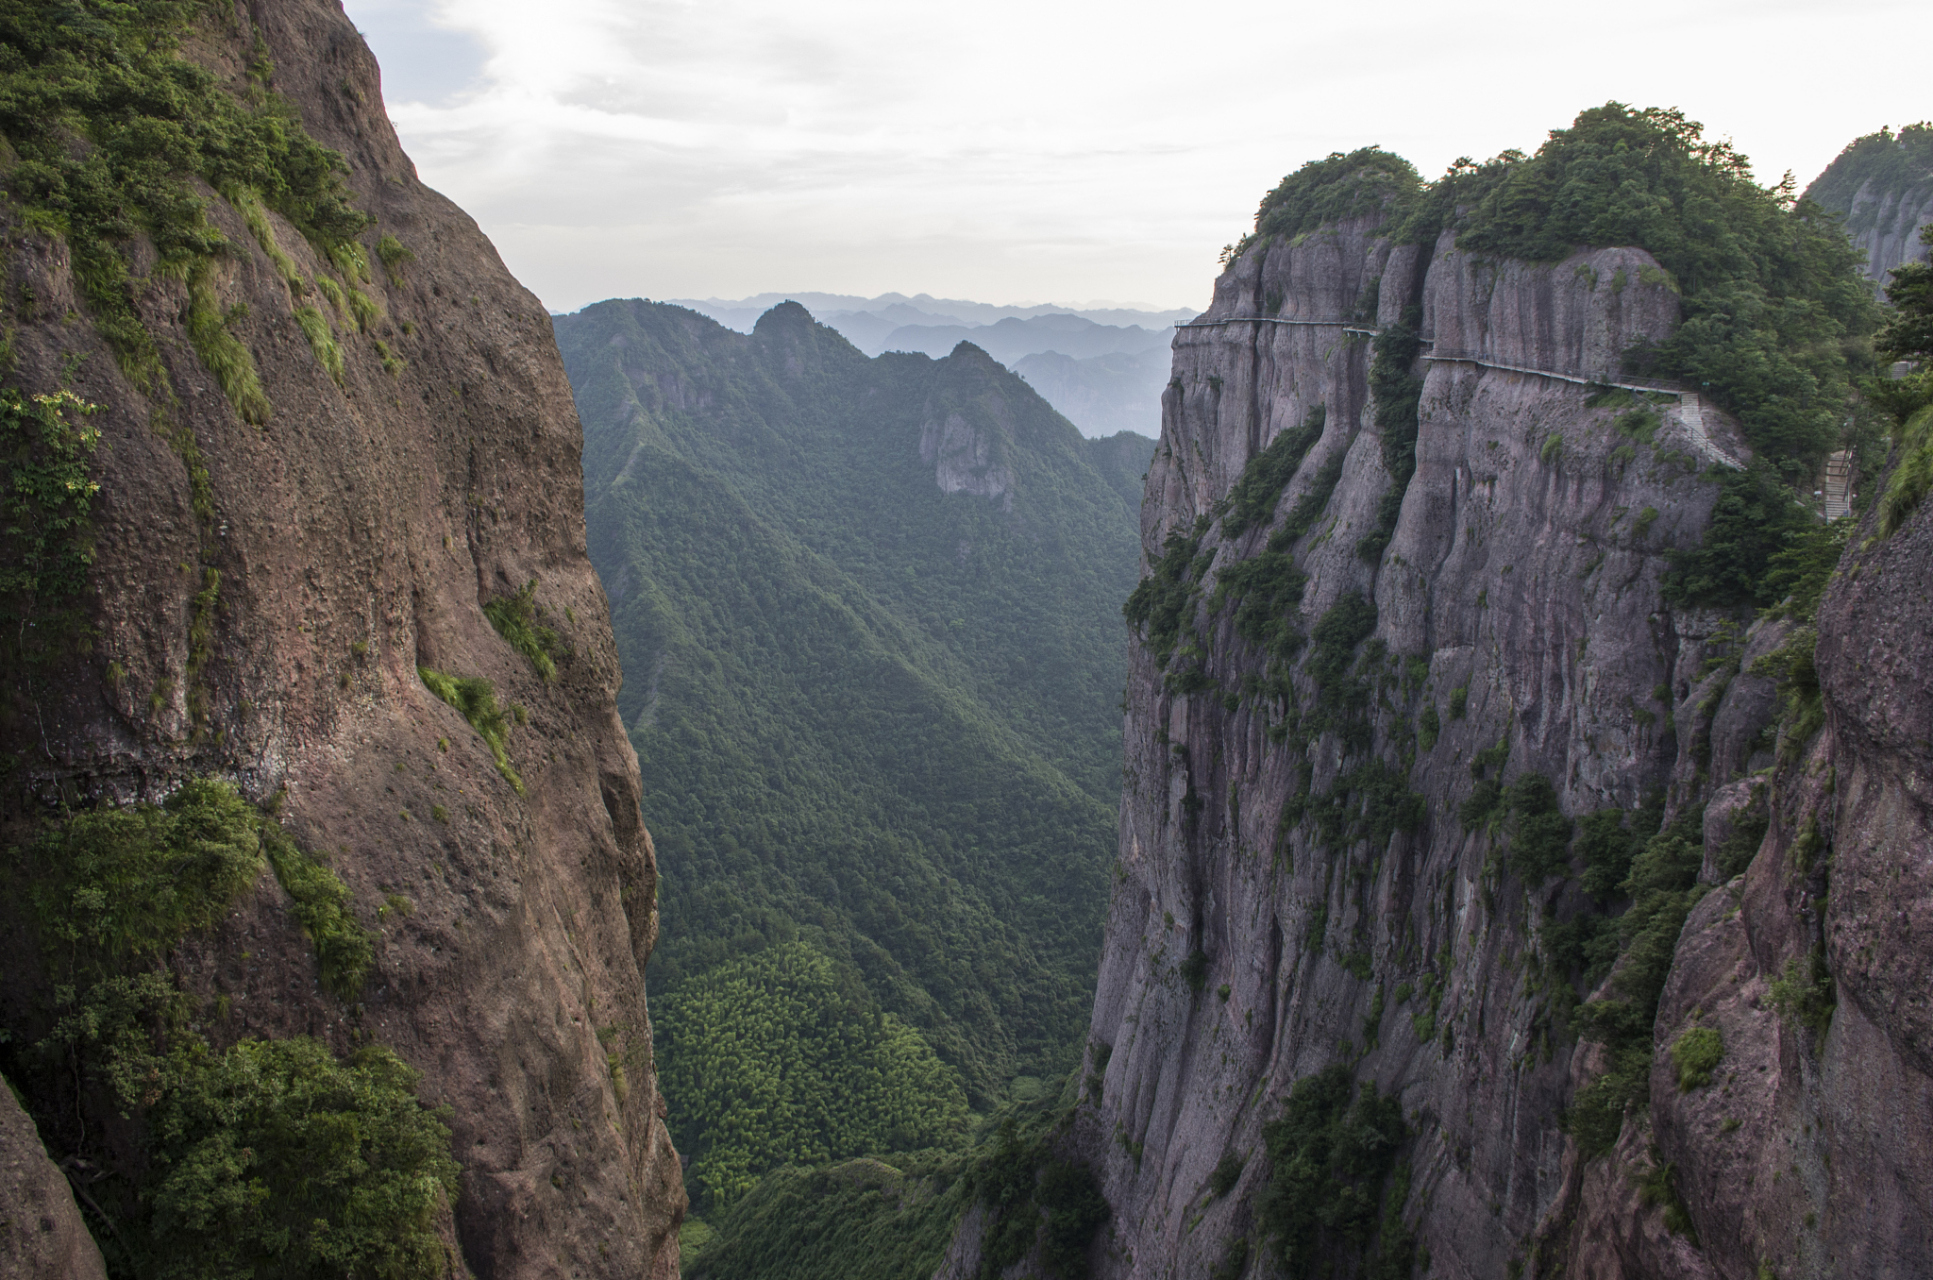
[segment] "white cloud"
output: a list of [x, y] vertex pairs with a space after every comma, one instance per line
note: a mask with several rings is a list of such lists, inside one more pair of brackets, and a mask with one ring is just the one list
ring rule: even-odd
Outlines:
[[1006, 0], [940, 6], [861, 0], [646, 0], [349, 0], [347, 6], [384, 62], [390, 112], [423, 176], [476, 215], [518, 275], [556, 309], [617, 295], [730, 296], [772, 289], [927, 292], [992, 300], [1122, 298], [1167, 306], [1205, 302], [1217, 248], [1245, 231], [1259, 196], [1303, 160], [1373, 142], [1400, 152], [1431, 177], [1456, 157], [1535, 147], [1547, 130], [1605, 99], [1680, 107], [1741, 146], [1768, 182], [1790, 167], [1807, 181], [1853, 136], [1933, 113], [1890, 50], [1926, 47], [1933, 19], [1923, 4], [1635, 0], [1621, 7], [1502, 3], [1466, 7], [1398, 0], [1368, 7], [1238, 0], [1215, 8]]

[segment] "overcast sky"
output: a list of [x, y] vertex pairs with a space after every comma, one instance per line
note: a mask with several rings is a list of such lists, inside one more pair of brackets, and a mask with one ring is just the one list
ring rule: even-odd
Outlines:
[[1304, 160], [1373, 143], [1401, 153], [1432, 178], [1456, 158], [1535, 148], [1548, 131], [1604, 100], [1677, 107], [1737, 144], [1767, 183], [1789, 168], [1807, 183], [1856, 135], [1933, 116], [1924, 59], [1933, 42], [1933, 5], [1924, 0], [1628, 0], [1624, 4], [1230, 1], [1215, 6], [1015, 0], [939, 3], [863, 0], [345, 0], [382, 64], [388, 110], [423, 178], [475, 215], [516, 274], [555, 311], [614, 296], [737, 297], [765, 291], [918, 292], [988, 301], [1206, 306], [1220, 247], [1249, 230], [1259, 197]]

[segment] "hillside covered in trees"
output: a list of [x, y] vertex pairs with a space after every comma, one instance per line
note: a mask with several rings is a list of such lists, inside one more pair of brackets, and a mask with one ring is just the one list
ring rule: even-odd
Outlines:
[[941, 360], [898, 353], [870, 359], [794, 304], [774, 308], [748, 337], [677, 306], [614, 300], [554, 321], [583, 421], [590, 553], [607, 586], [626, 675], [619, 706], [642, 765], [645, 815], [663, 864], [663, 926], [650, 977], [658, 1047], [677, 1145], [693, 1159], [688, 1182], [702, 1213], [737, 1199], [771, 1166], [959, 1144], [968, 1118], [1073, 1065], [1091, 988], [1119, 792], [1119, 699], [1126, 654], [1118, 607], [1135, 580], [1138, 484], [1153, 442], [1127, 436], [1088, 441], [1019, 380], [970, 345]]

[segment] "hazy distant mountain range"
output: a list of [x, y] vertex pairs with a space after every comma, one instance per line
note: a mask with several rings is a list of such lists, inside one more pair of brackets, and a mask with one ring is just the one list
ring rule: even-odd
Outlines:
[[759, 316], [781, 301], [795, 301], [870, 356], [887, 351], [920, 352], [940, 358], [962, 341], [969, 341], [1032, 383], [1038, 392], [1089, 437], [1100, 437], [1126, 430], [1154, 438], [1160, 431], [1160, 393], [1169, 376], [1169, 348], [1174, 325], [1197, 314], [1188, 308], [1162, 311], [1117, 307], [1003, 306], [923, 295], [884, 294], [873, 298], [821, 293], [767, 293], [744, 299], [671, 299], [738, 331], [749, 332]]

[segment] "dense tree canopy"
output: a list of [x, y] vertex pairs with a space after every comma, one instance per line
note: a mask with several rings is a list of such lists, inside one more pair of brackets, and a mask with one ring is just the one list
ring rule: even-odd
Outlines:
[[831, 960], [805, 943], [793, 942], [715, 967], [658, 1001], [654, 1029], [662, 1066], [660, 1085], [675, 1108], [670, 1121], [682, 1151], [694, 1159], [686, 1177], [697, 1195], [712, 1203], [726, 1203], [748, 1190], [764, 1172], [780, 1164], [814, 1165], [852, 1156], [953, 1145], [964, 1135], [967, 1109], [958, 1073], [939, 1062], [925, 1039], [895, 1016], [862, 1004], [853, 992], [843, 990]]

